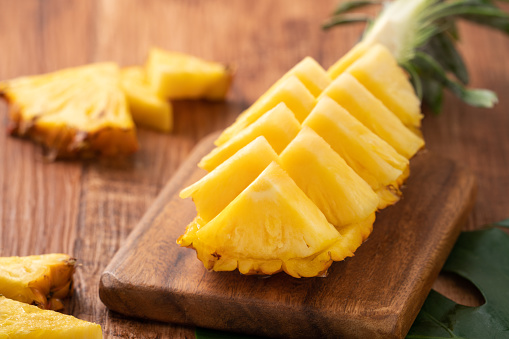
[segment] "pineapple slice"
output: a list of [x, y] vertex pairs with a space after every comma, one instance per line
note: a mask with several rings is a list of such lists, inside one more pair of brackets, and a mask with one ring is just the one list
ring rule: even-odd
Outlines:
[[307, 196], [317, 205], [329, 222], [339, 229], [350, 224], [360, 223], [366, 220], [371, 223], [379, 202], [379, 197], [373, 190], [320, 136], [309, 127], [304, 126], [297, 136], [280, 155], [281, 166], [288, 172], [290, 176]]
[[344, 73], [346, 69], [350, 66], [363, 55], [364, 55], [369, 48], [373, 44], [368, 44], [364, 42], [359, 42], [342, 57], [338, 60], [331, 66], [327, 69], [327, 75], [332, 79], [336, 79], [340, 75]]
[[361, 83], [390, 110], [401, 120], [404, 125], [411, 129], [415, 133], [420, 134], [421, 119], [423, 118], [420, 109], [420, 101], [416, 94], [403, 69], [398, 66], [397, 62], [388, 49], [379, 43], [371, 47], [344, 71], [352, 75]]
[[38, 338], [42, 339], [46, 338], [50, 339], [66, 339], [70, 338], [77, 339], [103, 339], [101, 325], [81, 320], [74, 317], [49, 310], [42, 310], [37, 307], [13, 300], [0, 295], [0, 338], [6, 338], [29, 339]]
[[197, 209], [197, 219], [202, 225], [212, 220], [218, 214], [253, 181], [257, 178], [264, 169], [273, 161], [278, 161], [278, 156], [269, 143], [262, 135], [244, 147], [227, 160], [194, 184], [181, 191], [180, 196], [182, 198], [192, 197]]
[[327, 96], [333, 99], [373, 132], [388, 143], [401, 154], [407, 158], [411, 158], [424, 146], [424, 142], [423, 138], [413, 133], [389, 110], [374, 96], [354, 77], [348, 73], [344, 73], [337, 77], [323, 92], [321, 96]]
[[101, 63], [63, 70], [43, 75], [17, 78], [0, 84], [0, 96], [4, 97], [10, 105], [11, 132], [16, 135], [29, 137], [40, 143], [49, 150], [49, 158], [81, 156], [86, 157], [97, 154], [107, 156], [123, 155], [135, 152], [138, 148], [134, 124], [129, 113], [125, 96], [120, 87], [118, 66], [111, 63]]
[[58, 310], [63, 308], [63, 303], [59, 300], [64, 298], [72, 293], [73, 278], [72, 277], [75, 270], [75, 259], [71, 258], [65, 254], [48, 254], [23, 257], [0, 257], [0, 294], [12, 299], [37, 306], [44, 309], [49, 309]]
[[280, 82], [268, 92], [261, 96], [255, 103], [242, 113], [238, 117], [234, 123], [223, 131], [223, 132], [215, 142], [216, 145], [219, 146], [225, 143], [235, 135], [258, 119], [268, 111], [283, 101], [293, 113], [300, 123], [304, 120], [315, 105], [315, 98], [302, 82], [294, 75], [290, 75]]
[[409, 161], [397, 152], [388, 144], [372, 132], [332, 99], [324, 95], [318, 102], [316, 106], [302, 125], [309, 126], [323, 138], [373, 189], [380, 196], [379, 209], [383, 208], [398, 201], [400, 196], [399, 187], [407, 177], [409, 173]]
[[266, 113], [252, 124], [242, 130], [225, 143], [214, 149], [199, 162], [198, 166], [208, 171], [212, 170], [234, 154], [240, 149], [259, 136], [264, 136], [276, 152], [280, 153], [297, 134], [300, 129], [300, 124], [290, 109], [283, 103], [281, 103]]
[[232, 68], [216, 62], [207, 61], [193, 56], [177, 52], [166, 51], [156, 48], [150, 50], [146, 66], [147, 75], [150, 83], [153, 89], [161, 98], [170, 99], [194, 99], [223, 100], [226, 96], [232, 81], [234, 73]]
[[173, 125], [172, 106], [169, 101], [160, 98], [154, 93], [147, 80], [144, 69], [140, 67], [129, 67], [121, 70], [121, 84], [126, 96], [131, 114], [134, 121], [137, 125], [145, 127], [162, 132], [171, 132]]
[[[312, 262], [315, 256], [326, 250], [340, 240], [341, 236], [320, 211], [298, 187], [277, 163], [273, 162], [243, 191], [223, 210], [212, 220], [197, 230], [194, 240], [190, 246], [196, 250], [198, 257], [204, 264], [206, 268], [218, 271], [239, 269], [242, 274], [273, 274], [282, 270], [296, 277], [305, 276], [315, 276], [327, 270], [332, 261], [329, 254], [324, 261]], [[294, 267], [292, 260], [302, 266]], [[300, 259], [305, 259], [303, 263]]]

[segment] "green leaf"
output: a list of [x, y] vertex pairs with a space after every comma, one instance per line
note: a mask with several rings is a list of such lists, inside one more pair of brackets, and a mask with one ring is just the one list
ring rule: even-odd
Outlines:
[[371, 5], [377, 4], [381, 4], [382, 2], [383, 1], [370, 0], [372, 1], [366, 0], [360, 0], [356, 1], [351, 1], [340, 3], [339, 5], [333, 13], [333, 15], [336, 15], [344, 13], [354, 9], [360, 8]]
[[[463, 232], [460, 236], [443, 269], [448, 272], [453, 272], [470, 281], [480, 290], [486, 301], [483, 305], [476, 307], [469, 307], [457, 304], [435, 291], [431, 291], [407, 336], [408, 339], [423, 338], [509, 338], [509, 235], [499, 229], [490, 227], [491, 228], [469, 232]], [[502, 222], [509, 226], [509, 219]]]
[[372, 20], [369, 16], [361, 15], [351, 15], [347, 16], [345, 15], [343, 16], [337, 16], [333, 17], [322, 26], [322, 28], [326, 30], [335, 26], [336, 26], [353, 23], [358, 22], [368, 22]]
[[417, 71], [413, 65], [408, 62], [401, 65], [408, 73], [410, 76], [410, 80], [415, 90], [417, 96], [418, 96], [419, 100], [422, 100], [423, 95], [423, 91], [421, 79]]
[[443, 90], [444, 86], [440, 83], [430, 78], [423, 78], [421, 82], [423, 90], [423, 99], [424, 103], [429, 106], [434, 114], [438, 114], [441, 112], [444, 94], [443, 96]]
[[463, 85], [448, 78], [446, 73], [439, 63], [429, 55], [421, 51], [417, 51], [412, 62], [421, 74], [425, 74], [439, 82], [445, 87], [446, 87], [462, 100], [471, 105], [478, 107], [491, 108], [499, 101], [495, 93], [491, 91], [483, 89], [466, 89]]

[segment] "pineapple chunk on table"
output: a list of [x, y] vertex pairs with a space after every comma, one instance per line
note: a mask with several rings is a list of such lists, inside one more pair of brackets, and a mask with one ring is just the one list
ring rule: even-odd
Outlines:
[[149, 128], [161, 132], [171, 132], [173, 125], [172, 105], [169, 101], [162, 99], [154, 92], [147, 81], [144, 69], [141, 67], [132, 66], [121, 70], [121, 84], [126, 96], [128, 102], [131, 115], [136, 125]]
[[149, 82], [152, 88], [161, 98], [168, 99], [196, 99], [223, 100], [226, 96], [232, 81], [235, 72], [233, 68], [216, 62], [208, 61], [186, 54], [178, 52], [167, 51], [157, 48], [152, 48], [149, 52], [148, 59], [145, 67]]
[[22, 302], [39, 306], [40, 308], [58, 310], [63, 308], [63, 303], [59, 300], [64, 298], [72, 293], [73, 279], [73, 274], [75, 270], [75, 259], [72, 258], [65, 254], [47, 254], [22, 257], [0, 257], [0, 295]]
[[74, 317], [49, 310], [42, 310], [37, 307], [13, 300], [0, 295], [0, 338], [33, 339], [33, 338], [44, 339], [103, 339], [102, 330], [100, 325], [81, 320]]

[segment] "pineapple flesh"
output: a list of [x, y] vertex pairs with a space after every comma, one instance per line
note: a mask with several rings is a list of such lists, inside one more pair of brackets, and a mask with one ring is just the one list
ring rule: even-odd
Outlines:
[[225, 143], [214, 149], [199, 162], [198, 166], [208, 171], [212, 170], [238, 151], [240, 149], [259, 136], [264, 136], [276, 152], [280, 153], [297, 134], [300, 129], [300, 124], [290, 109], [284, 103], [280, 103], [252, 124], [242, 130]]
[[133, 66], [121, 70], [121, 84], [126, 96], [132, 117], [136, 125], [166, 133], [171, 132], [173, 125], [172, 104], [168, 101], [160, 98], [152, 89], [146, 78], [145, 72], [142, 67]]
[[99, 63], [36, 76], [23, 77], [0, 83], [0, 95], [6, 99], [10, 107], [11, 133], [20, 136], [26, 136], [42, 144], [49, 158], [82, 156], [87, 157], [96, 155], [111, 156], [130, 154], [138, 149], [135, 127], [129, 112], [125, 96], [120, 87], [120, 79], [118, 66], [112, 63]]
[[207, 61], [184, 53], [166, 51], [156, 48], [152, 48], [149, 53], [147, 62], [145, 66], [149, 82], [154, 90], [161, 98], [168, 99], [194, 99], [223, 100], [226, 96], [232, 81], [235, 72], [233, 68], [216, 62]]
[[103, 339], [101, 325], [92, 323], [50, 310], [43, 310], [35, 306], [30, 305], [14, 300], [12, 300], [0, 295], [0, 338], [35, 339], [33, 338], [46, 339], [66, 339], [70, 338], [77, 339]]
[[22, 257], [0, 257], [0, 295], [25, 303], [37, 306], [44, 309], [59, 310], [63, 308], [63, 304], [61, 300], [72, 293], [73, 279], [73, 274], [75, 270], [75, 259], [72, 258], [65, 254], [47, 254], [41, 255]]

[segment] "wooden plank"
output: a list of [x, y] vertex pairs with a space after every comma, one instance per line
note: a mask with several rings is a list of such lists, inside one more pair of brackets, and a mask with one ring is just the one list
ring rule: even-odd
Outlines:
[[404, 191], [404, 199], [397, 204], [379, 213], [372, 234], [351, 259], [333, 265], [326, 278], [296, 279], [280, 273], [265, 280], [255, 276], [243, 276], [236, 272], [207, 272], [193, 250], [177, 247], [175, 241], [195, 215], [193, 201], [180, 199], [177, 192], [205, 174], [195, 166], [201, 157], [210, 151], [215, 134], [200, 144], [161, 193], [108, 266], [101, 277], [100, 298], [110, 309], [127, 315], [175, 323], [279, 337], [384, 337], [402, 338], [406, 334], [450, 251], [474, 202], [475, 180], [470, 173], [453, 162], [424, 151], [412, 160], [410, 179]]

